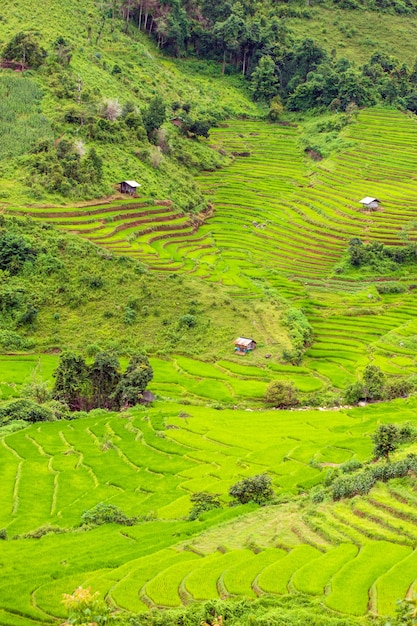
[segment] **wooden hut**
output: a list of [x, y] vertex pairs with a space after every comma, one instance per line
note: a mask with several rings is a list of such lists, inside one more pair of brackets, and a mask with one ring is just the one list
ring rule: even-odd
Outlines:
[[120, 185], [120, 192], [122, 193], [126, 193], [131, 195], [135, 195], [136, 193], [137, 188], [141, 187], [141, 185], [135, 181], [129, 180], [131, 181], [123, 181], [119, 183]]
[[376, 198], [368, 197], [364, 197], [360, 202], [363, 206], [365, 208], [369, 210], [374, 210], [378, 209], [379, 203], [380, 201]]
[[235, 347], [235, 353], [240, 355], [244, 355], [251, 351], [253, 351], [256, 347], [256, 341], [250, 338], [239, 337], [234, 343]]

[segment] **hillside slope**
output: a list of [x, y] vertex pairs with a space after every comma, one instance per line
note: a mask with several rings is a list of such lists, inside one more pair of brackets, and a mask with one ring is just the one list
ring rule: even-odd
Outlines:
[[[21, 110], [22, 104], [14, 105], [14, 95], [20, 88], [20, 81], [24, 80], [26, 92], [23, 102], [33, 99], [33, 105], [47, 121], [40, 117], [29, 124], [33, 129], [32, 136], [23, 148], [23, 154], [36, 150], [30, 158], [22, 158], [22, 143], [14, 133], [9, 135], [7, 150], [0, 162], [0, 198], [8, 205], [62, 201], [63, 196], [85, 198], [113, 194], [119, 180], [138, 179], [145, 194], [173, 200], [179, 207], [193, 210], [204, 202], [189, 172], [202, 167], [215, 168], [223, 162], [222, 156], [208, 149], [203, 142], [184, 138], [174, 126], [167, 122], [158, 140], [148, 143], [140, 114], [155, 96], [161, 95], [167, 108], [167, 117], [173, 116], [171, 106], [173, 102], [188, 103], [194, 117], [216, 120], [235, 115], [256, 115], [258, 110], [245, 93], [244, 84], [238, 77], [222, 77], [218, 68], [198, 61], [174, 61], [162, 55], [144, 35], [132, 28], [128, 36], [122, 32], [123, 21], [103, 20], [99, 6], [87, 0], [63, 3], [54, 0], [34, 11], [30, 3], [23, 1], [16, 3], [8, 0], [3, 6], [0, 24], [0, 42], [7, 43], [19, 31], [37, 31], [36, 41], [48, 52], [47, 62], [38, 69], [28, 70], [20, 77], [10, 70], [0, 70], [0, 81], [6, 81], [7, 98], [2, 101], [6, 111], [1, 134], [10, 129], [10, 120], [14, 117], [17, 123], [27, 123], [27, 112]], [[71, 189], [52, 181], [58, 166], [52, 158], [55, 154], [53, 148], [49, 149], [51, 164], [39, 166], [39, 142], [53, 139], [56, 144], [66, 138], [74, 147], [72, 156], [83, 155], [94, 147], [103, 162], [102, 177], [96, 181], [67, 173], [71, 181]], [[110, 123], [103, 112], [109, 100], [136, 113], [138, 119], [129, 126], [121, 122]], [[69, 44], [71, 59], [68, 65], [57, 59], [55, 43], [59, 37]], [[37, 85], [41, 87], [41, 94], [36, 93]]]

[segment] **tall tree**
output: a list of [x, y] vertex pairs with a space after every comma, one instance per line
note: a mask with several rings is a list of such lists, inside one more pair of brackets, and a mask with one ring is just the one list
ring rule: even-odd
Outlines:
[[263, 56], [260, 60], [258, 65], [252, 74], [251, 83], [251, 89], [254, 99], [269, 102], [278, 92], [279, 83], [276, 74], [276, 69], [274, 61], [271, 56]]
[[147, 109], [143, 113], [143, 123], [147, 133], [149, 141], [151, 140], [156, 132], [164, 122], [166, 117], [166, 106], [164, 101], [161, 96], [156, 96], [150, 103]]
[[66, 352], [61, 355], [58, 367], [54, 373], [55, 381], [52, 394], [54, 399], [65, 402], [69, 407], [71, 411], [86, 410], [90, 409], [90, 403], [91, 391], [89, 379], [89, 370], [84, 360], [81, 356], [71, 352]]
[[113, 394], [121, 378], [120, 367], [118, 359], [113, 355], [106, 352], [99, 352], [96, 356], [93, 364], [90, 369], [90, 377], [92, 388], [92, 398], [94, 407], [111, 409], [115, 408], [115, 404]]

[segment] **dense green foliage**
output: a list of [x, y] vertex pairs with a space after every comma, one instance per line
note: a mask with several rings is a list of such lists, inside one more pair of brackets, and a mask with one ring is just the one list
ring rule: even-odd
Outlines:
[[133, 355], [130, 360], [125, 372], [121, 373], [119, 361], [115, 355], [105, 352], [98, 352], [92, 364], [88, 365], [80, 354], [68, 353], [62, 353], [55, 375], [55, 382], [52, 392], [53, 398], [67, 405], [71, 411], [89, 410], [97, 408], [104, 408], [114, 410], [136, 405], [140, 401], [148, 383], [152, 380], [153, 371], [148, 359], [145, 355]]
[[219, 499], [219, 494], [212, 494], [205, 492], [196, 492], [191, 495], [190, 500], [193, 506], [192, 507], [189, 514], [189, 519], [194, 520], [198, 518], [203, 513], [211, 510], [216, 509], [221, 507], [221, 503]]
[[233, 498], [236, 503], [245, 504], [252, 502], [259, 504], [264, 504], [271, 500], [274, 493], [271, 485], [272, 481], [268, 475], [264, 474], [259, 474], [242, 480], [238, 482], [229, 489], [229, 495]]
[[137, 522], [137, 518], [126, 516], [121, 509], [114, 505], [102, 502], [100, 502], [92, 508], [83, 512], [81, 519], [82, 524], [97, 525], [112, 523], [129, 526], [133, 525]]
[[[417, 468], [417, 459], [416, 455], [411, 454], [399, 461], [381, 464], [373, 467], [368, 467], [354, 474], [337, 478], [332, 484], [331, 489], [331, 494], [334, 500], [338, 500], [342, 498], [350, 498], [356, 495], [363, 495], [368, 493], [375, 484], [379, 481], [385, 482], [392, 479], [406, 476], [410, 472], [415, 472]], [[387, 450], [386, 444], [383, 451]]]
[[271, 382], [268, 386], [266, 391], [265, 398], [266, 403], [278, 408], [286, 408], [296, 406], [299, 401], [297, 396], [297, 392], [293, 384], [277, 380]]
[[[374, 242], [370, 244], [363, 244], [360, 239], [356, 238], [350, 241], [349, 246], [349, 254], [350, 264], [355, 267], [369, 266], [373, 271], [380, 272], [395, 271], [397, 265], [415, 263], [417, 256], [417, 249], [415, 244], [411, 243], [404, 246], [388, 246], [378, 242]], [[395, 288], [387, 289], [387, 293], [391, 292], [396, 293]]]
[[357, 381], [347, 387], [344, 394], [345, 401], [349, 404], [357, 404], [360, 400], [371, 401], [381, 400], [383, 397], [388, 400], [407, 396], [415, 390], [415, 381], [411, 379], [398, 378], [387, 380], [380, 367], [369, 364], [364, 369], [361, 381]]

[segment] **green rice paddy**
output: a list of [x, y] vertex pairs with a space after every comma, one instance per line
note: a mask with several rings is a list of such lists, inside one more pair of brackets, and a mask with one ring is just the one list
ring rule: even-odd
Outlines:
[[[195, 600], [234, 596], [252, 597], [264, 593], [283, 594], [301, 591], [323, 599], [330, 608], [353, 615], [365, 614], [369, 601], [379, 614], [393, 614], [397, 598], [404, 595], [415, 580], [414, 553], [417, 540], [412, 507], [395, 497], [405, 486], [404, 479], [376, 487], [367, 498], [331, 505], [327, 503], [296, 512], [292, 504], [259, 509], [254, 505], [214, 510], [195, 522], [186, 521], [192, 492], [203, 489], [218, 493], [226, 505], [228, 487], [242, 477], [268, 470], [278, 494], [296, 494], [323, 480], [325, 473], [308, 462], [318, 458], [330, 464], [335, 446], [344, 449], [343, 458], [369, 458], [373, 446], [369, 436], [377, 424], [393, 418], [384, 404], [358, 409], [331, 411], [219, 411], [203, 406], [187, 406], [158, 402], [152, 409], [135, 409], [122, 416], [99, 411], [72, 422], [40, 423], [3, 437], [0, 470], [2, 485], [1, 525], [11, 540], [2, 543], [4, 577], [0, 589], [0, 605], [10, 624], [17, 613], [25, 623], [44, 623], [63, 616], [60, 595], [80, 585], [92, 585], [117, 606], [140, 612], [153, 606], [168, 607]], [[102, 501], [120, 506], [126, 513], [152, 519], [132, 527], [105, 526], [84, 530], [79, 527], [82, 512]], [[417, 418], [417, 399], [393, 403], [398, 424]], [[29, 538], [28, 533], [47, 526], [57, 529], [39, 539]], [[30, 574], [23, 574], [28, 553], [32, 564]], [[351, 436], [343, 443], [343, 432]]]
[[[231, 337], [230, 355], [204, 360], [186, 352], [151, 357], [155, 375], [150, 388], [158, 397], [154, 406], [116, 415], [98, 410], [79, 420], [38, 424], [2, 437], [0, 526], [11, 540], [3, 541], [0, 623], [23, 626], [48, 623], [64, 617], [60, 595], [84, 584], [98, 590], [115, 606], [137, 612], [217, 597], [253, 597], [264, 594], [307, 593], [337, 612], [360, 617], [370, 611], [384, 616], [394, 614], [397, 599], [405, 597], [416, 581], [417, 522], [415, 479], [408, 478], [377, 486], [365, 497], [334, 503], [309, 504], [308, 490], [324, 481], [327, 467], [353, 459], [369, 460], [372, 453], [371, 435], [380, 423], [416, 421], [417, 401], [414, 397], [352, 409], [285, 411], [265, 410], [262, 399], [269, 381], [277, 379], [292, 381], [301, 394], [343, 391], [371, 361], [392, 377], [417, 374], [415, 268], [405, 266], [396, 278], [408, 288], [404, 293], [380, 295], [375, 286], [392, 276], [339, 271], [350, 238], [401, 245], [405, 231], [415, 240], [413, 221], [417, 207], [415, 143], [417, 132], [415, 119], [393, 110], [376, 108], [359, 112], [358, 119], [342, 131], [351, 148], [319, 163], [309, 162], [298, 146], [300, 130], [294, 125], [271, 125], [263, 122], [233, 121], [212, 131], [210, 142], [219, 149], [250, 155], [236, 158], [228, 168], [199, 175], [199, 183], [215, 206], [213, 216], [203, 219], [178, 214], [168, 202], [143, 199], [127, 203], [72, 209], [30, 210], [36, 220], [54, 223], [115, 252], [134, 256], [155, 271], [199, 277], [204, 285], [221, 283], [231, 303], [262, 299], [276, 306], [277, 313], [248, 320], [246, 327], [263, 336], [261, 350], [241, 359], [235, 356]], [[304, 310], [314, 330], [314, 341], [298, 367], [283, 363], [276, 357], [284, 348], [273, 338], [283, 301]], [[51, 382], [56, 355], [6, 355], [0, 358], [0, 387], [3, 399], [16, 396], [35, 372]], [[228, 488], [237, 480], [267, 471], [283, 504], [260, 509], [253, 504], [229, 508]], [[79, 528], [82, 512], [103, 500], [144, 521], [133, 527], [107, 526], [90, 529]], [[189, 522], [190, 495], [202, 490], [219, 494], [223, 506]], [[381, 210], [364, 214], [357, 202], [367, 194], [381, 198]], [[27, 535], [48, 525], [55, 529], [37, 540]], [[28, 574], [26, 564], [29, 557], [33, 566]]]

